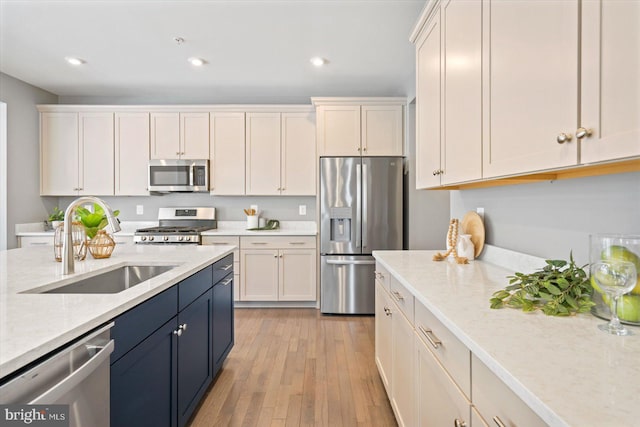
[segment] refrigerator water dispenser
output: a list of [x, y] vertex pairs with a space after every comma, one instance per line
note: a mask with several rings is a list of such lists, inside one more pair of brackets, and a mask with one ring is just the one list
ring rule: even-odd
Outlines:
[[352, 211], [351, 207], [332, 207], [330, 210], [330, 241], [350, 241], [351, 237]]

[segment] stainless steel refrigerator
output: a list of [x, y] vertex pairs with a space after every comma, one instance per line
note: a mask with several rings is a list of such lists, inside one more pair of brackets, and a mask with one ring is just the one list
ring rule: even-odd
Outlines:
[[375, 250], [402, 250], [403, 226], [402, 222], [403, 192], [402, 183], [403, 159], [399, 157], [322, 157], [320, 161], [320, 196], [321, 312], [337, 314], [373, 314], [375, 309], [375, 281], [374, 277], [375, 261], [371, 254]]

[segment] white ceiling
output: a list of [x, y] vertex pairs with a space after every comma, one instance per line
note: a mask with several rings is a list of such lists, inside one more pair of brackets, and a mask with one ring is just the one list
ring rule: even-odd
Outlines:
[[[408, 96], [414, 92], [414, 50], [407, 38], [426, 0], [293, 0], [283, 1], [261, 0], [222, 0], [178, 1], [146, 0], [129, 1], [117, 0], [0, 0], [0, 71], [68, 99], [112, 97], [117, 98], [163, 98], [200, 100], [204, 102], [309, 102], [309, 96]], [[76, 56], [88, 61], [84, 66], [74, 68], [64, 61], [66, 56]], [[309, 60], [313, 55], [329, 59], [329, 64], [322, 68], [313, 67]], [[208, 64], [195, 69], [186, 59], [193, 56], [204, 58]], [[172, 39], [178, 35], [186, 41], [179, 45]]]

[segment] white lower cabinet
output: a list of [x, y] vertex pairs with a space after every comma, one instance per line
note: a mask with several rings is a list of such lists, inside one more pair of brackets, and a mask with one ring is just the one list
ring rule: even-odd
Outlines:
[[482, 362], [476, 356], [472, 354], [472, 389], [473, 403], [484, 420], [494, 423], [498, 426], [521, 427], [544, 427], [548, 425], [539, 417]]
[[395, 413], [399, 426], [411, 427], [415, 425], [414, 392], [413, 388], [414, 380], [414, 368], [413, 364], [414, 350], [414, 337], [413, 326], [401, 312], [396, 309], [392, 309], [392, 364], [391, 403]]
[[393, 305], [385, 289], [377, 265], [376, 269], [377, 277], [375, 291], [375, 360], [384, 386], [388, 394], [391, 395], [391, 371], [392, 349], [389, 344], [392, 340], [392, 309]]
[[316, 286], [316, 237], [277, 236], [279, 237], [240, 237], [241, 274], [240, 301], [315, 301], [317, 293]]
[[466, 427], [500, 426], [517, 427], [542, 427], [547, 425], [524, 402], [481, 362], [457, 336], [444, 324], [395, 276], [388, 273], [381, 264], [376, 263], [375, 361], [399, 426], [439, 427], [443, 426]]
[[417, 421], [415, 425], [439, 427], [444, 426], [469, 427], [475, 425], [470, 420], [471, 403], [458, 387], [426, 345], [416, 333], [415, 342], [415, 403]]

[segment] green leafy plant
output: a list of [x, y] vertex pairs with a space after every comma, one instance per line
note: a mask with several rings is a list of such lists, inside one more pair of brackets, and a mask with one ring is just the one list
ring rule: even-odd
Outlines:
[[509, 276], [509, 286], [502, 290], [495, 292], [490, 300], [490, 307], [494, 309], [501, 308], [505, 306], [521, 309], [525, 312], [531, 312], [540, 309], [545, 315], [564, 316], [587, 312], [595, 305], [591, 298], [593, 290], [584, 268], [576, 266], [571, 253], [569, 262], [562, 260], [546, 260], [545, 267], [531, 274], [527, 274], [516, 272], [514, 276]]
[[[84, 226], [87, 237], [91, 239], [97, 234], [97, 231], [103, 229], [108, 223], [104, 210], [98, 204], [94, 203], [93, 206], [93, 212], [83, 207], [78, 207], [76, 210], [77, 219], [81, 221]], [[119, 209], [113, 212], [115, 216], [119, 216]]]
[[54, 207], [53, 212], [49, 215], [48, 220], [49, 222], [58, 221], [63, 221], [64, 219], [64, 213], [66, 213], [62, 210], [61, 210], [57, 207], [58, 206]]

